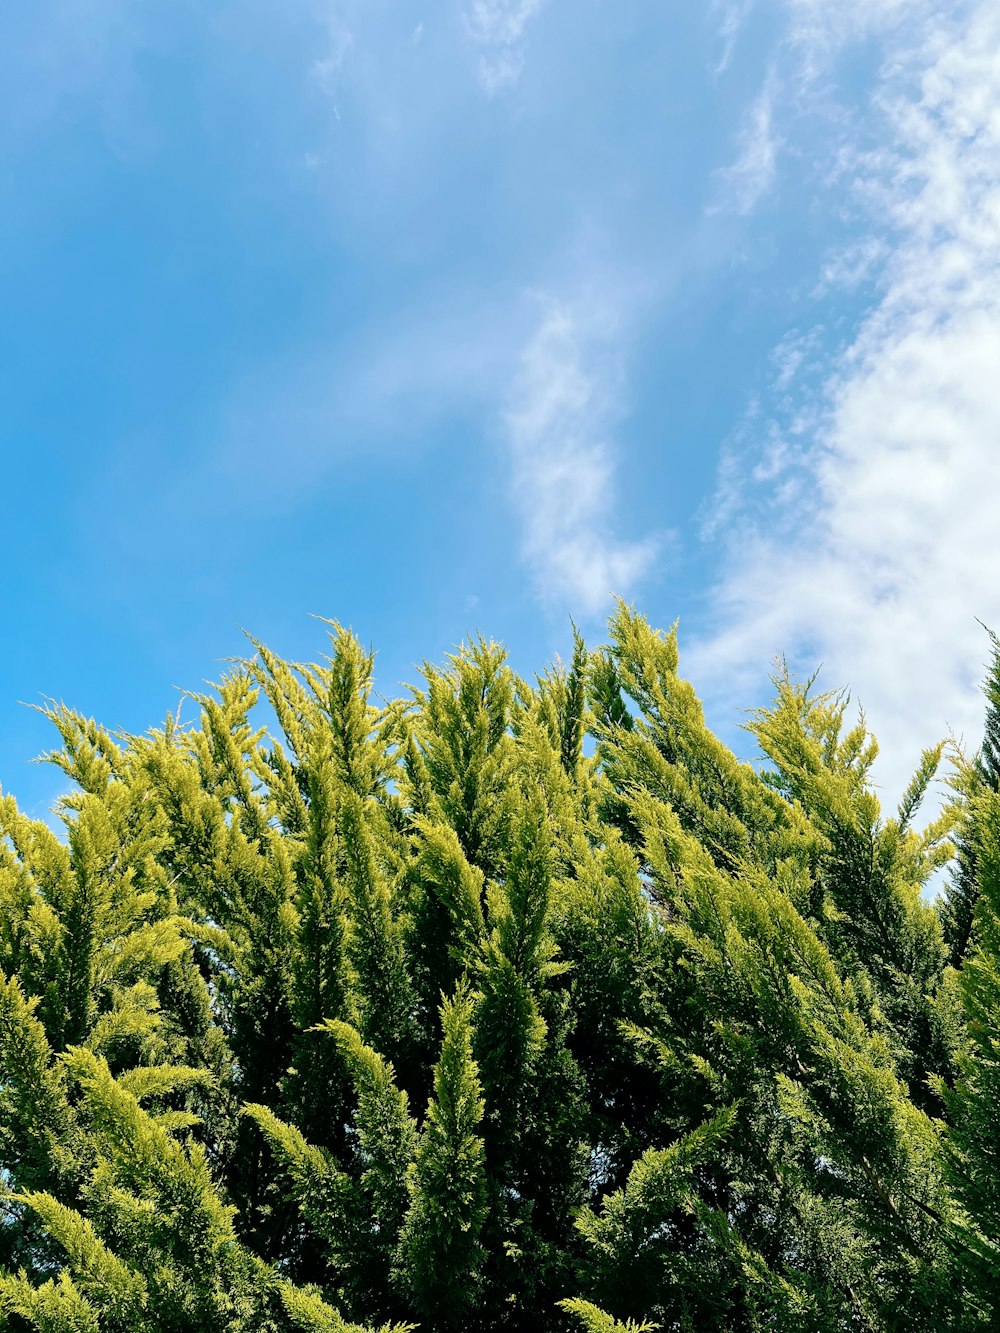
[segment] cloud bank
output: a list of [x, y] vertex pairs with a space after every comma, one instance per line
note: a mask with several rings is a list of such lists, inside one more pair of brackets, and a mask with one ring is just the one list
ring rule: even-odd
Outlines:
[[[975, 617], [1000, 626], [1000, 10], [984, 2], [967, 17], [925, 29], [913, 50], [897, 42], [886, 54], [887, 74], [873, 108], [885, 125], [879, 150], [857, 148], [848, 164], [855, 196], [869, 217], [868, 236], [857, 248], [864, 272], [878, 272], [877, 296], [828, 372], [819, 398], [795, 390], [801, 371], [793, 365], [789, 406], [757, 431], [758, 449], [737, 463], [729, 459], [728, 500], [731, 509], [724, 574], [714, 593], [714, 629], [695, 648], [696, 678], [721, 692], [781, 650], [806, 667], [823, 661], [825, 682], [853, 686], [889, 756], [880, 773], [890, 791], [898, 790], [921, 748], [951, 728], [975, 747], [981, 724], [980, 680], [990, 647]], [[825, 286], [856, 281], [856, 266], [833, 259], [822, 276]], [[824, 6], [801, 0], [793, 6], [815, 39]], [[874, 6], [888, 20], [908, 8], [901, 1]], [[752, 503], [733, 506], [741, 491]], [[841, 13], [835, 36], [851, 16]]]

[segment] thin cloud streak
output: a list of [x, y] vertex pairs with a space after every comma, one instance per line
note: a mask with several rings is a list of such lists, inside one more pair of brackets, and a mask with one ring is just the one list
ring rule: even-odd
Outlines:
[[716, 175], [722, 186], [722, 199], [709, 211], [716, 212], [732, 210], [741, 215], [749, 214], [771, 189], [776, 179], [779, 141], [774, 128], [774, 117], [777, 81], [773, 66], [751, 107], [740, 135], [738, 157], [732, 164], [719, 170]]
[[622, 541], [611, 530], [614, 459], [606, 437], [615, 412], [619, 374], [608, 328], [555, 301], [545, 307], [541, 321], [523, 351], [506, 421], [514, 498], [523, 526], [523, 553], [534, 574], [539, 591], [546, 602], [566, 604], [575, 614], [594, 616], [606, 608], [613, 593], [627, 593], [648, 570], [659, 548], [656, 540]]
[[719, 77], [727, 71], [731, 63], [737, 42], [754, 7], [754, 0], [730, 0], [725, 4], [717, 0], [712, 10], [721, 14], [718, 30], [718, 34], [722, 44], [722, 52], [714, 68], [714, 74]]

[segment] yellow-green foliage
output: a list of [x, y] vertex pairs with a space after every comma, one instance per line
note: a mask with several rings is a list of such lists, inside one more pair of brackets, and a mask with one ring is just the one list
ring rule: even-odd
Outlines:
[[[748, 716], [759, 759], [742, 763], [707, 727], [694, 687], [682, 677], [679, 638], [619, 605], [605, 646], [591, 652], [575, 630], [570, 661], [519, 679], [498, 644], [478, 637], [423, 674], [407, 697], [382, 704], [373, 688], [374, 657], [351, 632], [331, 621], [329, 655], [315, 663], [287, 663], [257, 641], [215, 688], [184, 701], [197, 715], [136, 736], [113, 735], [60, 704], [43, 708], [60, 739], [50, 758], [72, 782], [55, 832], [0, 794], [0, 1331], [56, 1333], [402, 1333], [415, 1327], [459, 1333], [595, 1333], [987, 1329], [998, 1325], [1000, 990], [1000, 653], [993, 665], [985, 746], [971, 761], [955, 756], [948, 799], [925, 829], [914, 823], [944, 756], [931, 744], [894, 814], [884, 816], [870, 775], [878, 746], [843, 698], [777, 673], [774, 703]], [[958, 867], [939, 907], [926, 888], [954, 851]]]

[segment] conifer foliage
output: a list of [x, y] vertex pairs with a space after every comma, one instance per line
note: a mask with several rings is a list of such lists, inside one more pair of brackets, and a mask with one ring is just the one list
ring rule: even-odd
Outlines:
[[[571, 660], [525, 682], [494, 643], [476, 638], [388, 705], [373, 696], [373, 658], [350, 631], [331, 623], [329, 655], [320, 663], [286, 663], [260, 644], [211, 691], [191, 698], [198, 715], [137, 736], [115, 735], [59, 704], [44, 709], [60, 740], [49, 757], [73, 784], [59, 805], [59, 834], [0, 795], [0, 1328], [13, 1333], [292, 1333], [529, 1331], [990, 1329], [1000, 1323], [997, 1108], [1000, 1095], [1000, 677], [994, 662], [986, 744], [971, 764], [955, 757], [954, 799], [922, 830], [913, 821], [943, 757], [930, 748], [896, 813], [883, 814], [870, 777], [877, 746], [862, 724], [848, 725], [847, 700], [778, 674], [774, 702], [748, 723], [763, 762], [742, 763], [707, 729], [696, 694], [680, 673], [677, 639], [620, 604], [606, 646], [590, 652], [576, 633]], [[941, 911], [923, 890], [952, 854], [953, 830], [961, 853]]]

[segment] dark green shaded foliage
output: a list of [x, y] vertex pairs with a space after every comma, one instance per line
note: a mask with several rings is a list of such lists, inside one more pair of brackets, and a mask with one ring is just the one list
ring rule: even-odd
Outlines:
[[[847, 719], [847, 700], [777, 674], [774, 703], [748, 722], [765, 764], [741, 763], [706, 727], [698, 697], [679, 673], [678, 639], [620, 605], [606, 646], [590, 653], [575, 630], [571, 660], [522, 681], [496, 644], [479, 638], [433, 668], [405, 701], [374, 703], [371, 652], [333, 622], [327, 659], [288, 664], [260, 644], [209, 693], [191, 697], [198, 717], [137, 736], [114, 736], [62, 706], [45, 707], [62, 743], [49, 757], [73, 784], [59, 805], [64, 837], [0, 800], [0, 1329], [98, 1333], [404, 1330], [638, 1333], [642, 1330], [931, 1330], [997, 1327], [1000, 1250], [1000, 795], [1000, 658], [995, 639], [984, 746], [972, 764], [957, 763], [953, 798], [923, 832], [913, 822], [943, 758], [929, 748], [895, 815], [884, 816], [871, 783], [875, 741]], [[955, 828], [958, 870], [939, 910], [922, 891], [951, 854]]]
[[952, 967], [960, 967], [972, 943], [973, 925], [979, 890], [978, 859], [978, 835], [975, 823], [975, 797], [979, 792], [1000, 791], [1000, 641], [988, 630], [992, 649], [991, 661], [983, 689], [986, 697], [986, 719], [982, 746], [972, 762], [959, 775], [957, 786], [966, 797], [956, 833], [956, 853], [954, 866], [941, 905], [942, 924]]

